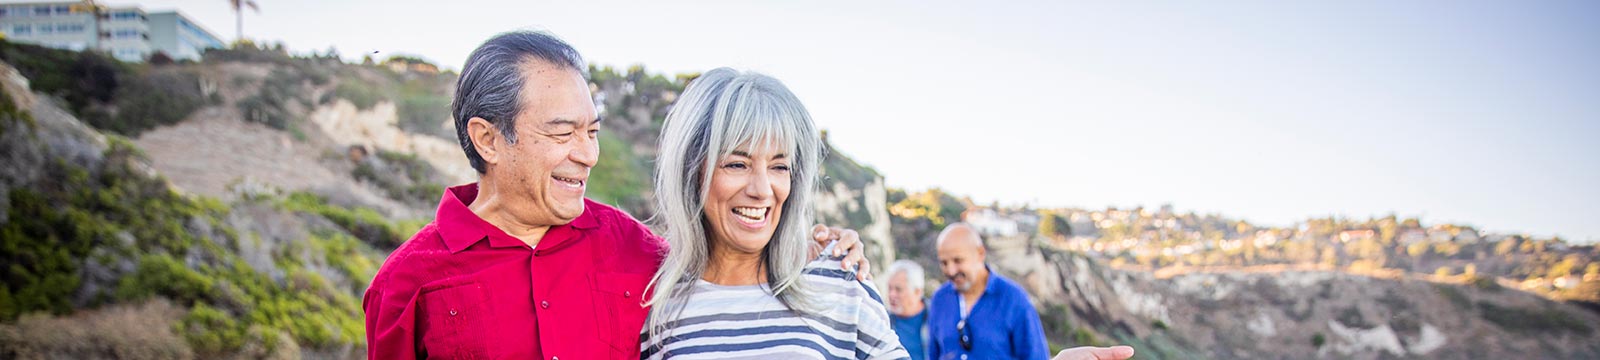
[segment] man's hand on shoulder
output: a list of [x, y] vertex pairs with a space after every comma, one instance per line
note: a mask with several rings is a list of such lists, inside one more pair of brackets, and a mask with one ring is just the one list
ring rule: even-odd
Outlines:
[[864, 245], [860, 240], [859, 235], [856, 231], [839, 227], [830, 227], [819, 223], [813, 227], [812, 232], [817, 246], [812, 247], [812, 257], [818, 256], [820, 252], [829, 242], [838, 241], [838, 245], [834, 247], [833, 253], [828, 256], [837, 256], [844, 255], [841, 265], [844, 270], [850, 270], [852, 265], [856, 265], [858, 280], [872, 280], [870, 271], [871, 267], [870, 261], [864, 257]]
[[1128, 346], [1098, 347], [1092, 347], [1087, 346], [1066, 349], [1057, 354], [1052, 360], [1119, 360], [1131, 358], [1134, 354], [1134, 349]]

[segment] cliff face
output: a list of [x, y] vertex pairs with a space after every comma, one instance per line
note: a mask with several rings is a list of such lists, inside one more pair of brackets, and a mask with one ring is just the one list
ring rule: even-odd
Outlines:
[[1593, 358], [1600, 355], [1600, 336], [1593, 329], [1600, 316], [1571, 305], [1553, 302], [1532, 294], [1503, 288], [1493, 282], [1472, 284], [1434, 282], [1401, 276], [1360, 275], [1331, 271], [1302, 271], [1290, 270], [1176, 273], [1158, 277], [1151, 273], [1116, 270], [1081, 254], [1057, 250], [1022, 237], [990, 239], [990, 262], [998, 271], [1024, 284], [1033, 296], [1052, 342], [1060, 346], [1126, 344], [1137, 347], [1141, 358], [1405, 358]]
[[[879, 272], [895, 259], [896, 255], [887, 204], [887, 190], [884, 184], [884, 178], [873, 169], [860, 165], [848, 157], [833, 150], [830, 143], [828, 157], [824, 161], [824, 171], [815, 207], [818, 222], [832, 226], [839, 226], [857, 230], [865, 247], [866, 255]], [[884, 280], [880, 277], [880, 289]]]

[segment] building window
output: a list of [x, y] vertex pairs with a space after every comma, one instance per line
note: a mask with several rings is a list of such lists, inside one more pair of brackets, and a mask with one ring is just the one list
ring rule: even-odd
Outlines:
[[119, 11], [112, 14], [112, 19], [120, 21], [135, 20], [139, 18], [138, 12], [130, 11]]
[[39, 16], [51, 16], [51, 6], [35, 6], [33, 9], [34, 15]]
[[32, 26], [27, 24], [20, 24], [18, 25], [14, 25], [12, 29], [12, 35], [32, 35]]
[[54, 33], [54, 27], [50, 24], [42, 24], [36, 29], [40, 35], [50, 35]]
[[117, 39], [132, 39], [141, 37], [140, 31], [133, 29], [118, 29], [113, 32], [113, 37]]
[[71, 6], [67, 5], [58, 5], [54, 7], [54, 13], [57, 15], [68, 15], [72, 13]]
[[83, 32], [86, 30], [86, 26], [83, 24], [58, 24], [55, 26], [55, 30], [57, 33], [68, 34], [74, 34]]

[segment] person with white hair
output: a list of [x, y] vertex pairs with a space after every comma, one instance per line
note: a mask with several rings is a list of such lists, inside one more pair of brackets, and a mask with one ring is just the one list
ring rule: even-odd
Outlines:
[[797, 359], [908, 359], [892, 329], [883, 302], [871, 283], [861, 281], [853, 270], [841, 270], [840, 257], [831, 255], [832, 245], [814, 260], [807, 254], [814, 244], [808, 231], [824, 148], [817, 128], [800, 102], [781, 82], [767, 76], [719, 67], [692, 81], [668, 115], [661, 135], [656, 182], [656, 219], [670, 248], [649, 285], [649, 315], [640, 338], [641, 359]]
[[920, 265], [910, 260], [898, 260], [891, 264], [887, 272], [887, 299], [892, 326], [899, 338], [902, 345], [914, 360], [922, 360], [927, 358], [926, 345], [929, 340], [927, 326], [927, 311], [925, 295], [925, 271]]

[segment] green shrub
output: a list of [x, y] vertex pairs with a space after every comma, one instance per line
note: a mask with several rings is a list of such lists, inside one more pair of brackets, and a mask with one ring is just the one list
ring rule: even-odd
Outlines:
[[425, 206], [434, 204], [439, 198], [443, 188], [438, 171], [430, 164], [415, 155], [384, 150], [379, 149], [375, 158], [370, 158], [357, 164], [356, 168], [352, 170], [352, 175], [355, 179], [370, 182], [382, 189], [391, 197], [410, 204]]
[[155, 127], [177, 123], [200, 107], [214, 103], [215, 99], [204, 94], [199, 86], [200, 80], [198, 73], [186, 71], [160, 71], [146, 69], [126, 74], [123, 84], [117, 91], [115, 102], [116, 114], [109, 123], [99, 124], [91, 124], [98, 128], [110, 130], [119, 134], [134, 135]]
[[397, 225], [388, 221], [385, 217], [373, 210], [359, 207], [352, 209], [330, 205], [321, 197], [314, 194], [303, 192], [297, 192], [289, 194], [280, 204], [284, 209], [315, 214], [328, 219], [358, 238], [371, 244], [385, 248], [393, 248], [407, 239], [409, 235]]
[[173, 300], [179, 304], [196, 304], [211, 298], [210, 294], [214, 284], [210, 278], [189, 268], [183, 263], [165, 254], [150, 254], [142, 257], [135, 272], [122, 278], [118, 284], [117, 297], [124, 301], [132, 301], [141, 300], [154, 295], [162, 296]]
[[177, 330], [196, 351], [205, 354], [219, 354], [237, 350], [243, 345], [246, 335], [246, 329], [234, 319], [232, 315], [203, 303], [196, 303], [177, 325]]
[[340, 98], [348, 100], [360, 110], [369, 110], [381, 101], [386, 100], [386, 96], [375, 85], [354, 81], [347, 80], [340, 81], [333, 91], [332, 96], [336, 98]]
[[645, 215], [649, 209], [648, 204], [643, 196], [649, 188], [648, 180], [651, 173], [645, 160], [634, 154], [629, 143], [608, 132], [602, 131], [599, 141], [600, 148], [599, 159], [591, 171], [585, 195], [597, 201], [618, 206], [636, 215]]
[[449, 139], [455, 139], [454, 133], [441, 126], [442, 122], [451, 118], [450, 109], [451, 98], [445, 94], [429, 92], [407, 92], [402, 94], [397, 102], [398, 124], [401, 129], [410, 132], [424, 134], [431, 134]]
[[246, 120], [263, 124], [275, 129], [286, 130], [292, 125], [290, 105], [295, 103], [307, 108], [311, 105], [310, 100], [300, 95], [305, 92], [304, 84], [308, 81], [315, 82], [305, 72], [291, 68], [279, 68], [274, 70], [264, 78], [257, 94], [240, 100], [236, 104]]

